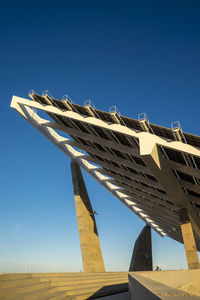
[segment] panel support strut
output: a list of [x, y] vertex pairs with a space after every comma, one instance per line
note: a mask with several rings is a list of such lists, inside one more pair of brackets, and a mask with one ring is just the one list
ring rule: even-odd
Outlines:
[[100, 245], [94, 214], [88, 195], [82, 175], [79, 164], [74, 160], [72, 160], [71, 163], [72, 178], [73, 182], [74, 194], [78, 226], [80, 242], [82, 258], [83, 268], [84, 272], [105, 272], [105, 268]]
[[151, 232], [151, 227], [148, 225], [146, 225], [141, 232], [138, 237], [135, 243], [131, 261], [130, 265], [129, 272], [134, 271], [153, 271], [152, 262], [152, 251]]
[[[144, 161], [150, 170], [151, 169], [154, 175], [165, 190], [178, 209], [181, 230], [187, 258], [188, 264], [189, 269], [199, 267], [199, 261], [194, 238], [193, 229], [200, 238], [200, 221], [195, 212], [186, 194], [179, 183], [179, 182], [172, 170], [167, 163], [167, 161], [164, 157], [162, 153], [160, 148], [154, 142], [149, 135], [149, 139], [140, 138], [140, 153]], [[186, 213], [187, 217], [183, 222], [183, 217], [180, 217], [180, 212], [184, 211], [188, 212]]]

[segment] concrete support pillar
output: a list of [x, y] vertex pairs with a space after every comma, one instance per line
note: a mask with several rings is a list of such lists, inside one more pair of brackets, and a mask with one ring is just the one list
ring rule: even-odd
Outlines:
[[185, 208], [181, 208], [180, 210], [179, 208], [179, 213], [180, 225], [183, 239], [186, 255], [188, 266], [189, 269], [196, 269], [200, 268], [199, 260], [193, 231], [188, 214], [187, 209]]
[[71, 165], [72, 176], [75, 202], [77, 218], [81, 250], [83, 267], [84, 272], [105, 272], [104, 262], [103, 259], [97, 229], [94, 214], [88, 195], [82, 175], [79, 165], [76, 161], [72, 160]]
[[151, 232], [151, 227], [148, 225], [146, 225], [141, 232], [137, 239], [135, 243], [132, 257], [130, 265], [129, 271], [151, 271], [153, 270], [152, 263], [152, 251]]
[[177, 179], [162, 152], [160, 147], [156, 144], [153, 138], [152, 139], [153, 135], [149, 135], [147, 139], [145, 136], [146, 132], [140, 135], [140, 153], [142, 158], [148, 167], [153, 173], [156, 178], [171, 199], [173, 201], [177, 208], [181, 208], [186, 207], [187, 209], [191, 224], [193, 229], [200, 238], [200, 219], [197, 215], [192, 205], [189, 200], [187, 195], [180, 184], [178, 179]]

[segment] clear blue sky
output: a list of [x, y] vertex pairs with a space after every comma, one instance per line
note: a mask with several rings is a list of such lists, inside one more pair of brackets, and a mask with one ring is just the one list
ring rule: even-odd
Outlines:
[[[0, 272], [23, 272], [26, 266], [30, 272], [51, 271], [80, 271], [82, 266], [70, 171], [70, 160], [14, 111], [9, 108], [12, 94], [27, 98], [28, 90], [33, 89], [39, 93], [47, 88], [55, 97], [59, 98], [68, 93], [76, 103], [83, 104], [85, 99], [91, 99], [97, 108], [107, 111], [110, 106], [116, 105], [122, 114], [135, 118], [142, 112], [146, 112], [151, 122], [169, 127], [172, 121], [179, 120], [184, 131], [199, 135], [200, 63], [200, 4], [199, 0], [127, 1], [108, 0], [62, 1], [5, 1], [1, 3], [0, 18], [1, 44], [0, 49], [1, 131], [0, 180], [1, 184], [0, 227]], [[86, 182], [93, 207], [99, 214], [96, 218], [106, 267], [107, 271], [128, 270], [134, 242], [144, 224], [131, 212], [84, 172]], [[163, 269], [178, 268], [186, 268], [186, 261], [183, 245], [153, 233], [154, 265], [160, 265]]]

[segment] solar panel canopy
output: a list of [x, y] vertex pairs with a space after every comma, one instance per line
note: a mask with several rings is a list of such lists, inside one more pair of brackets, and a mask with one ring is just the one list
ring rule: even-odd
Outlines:
[[32, 91], [29, 95], [31, 100], [21, 98], [14, 96], [10, 105], [20, 113], [23, 117], [43, 134], [62, 151], [71, 158], [76, 160], [85, 170], [139, 217], [161, 235], [164, 235], [183, 243], [179, 219], [179, 209], [186, 206], [193, 226], [197, 249], [200, 250], [200, 150], [200, 137], [182, 131], [177, 122], [171, 129], [150, 123], [145, 114], [139, 115], [139, 120], [120, 115], [119, 111], [114, 107], [108, 112], [97, 110], [89, 100], [83, 105], [79, 105], [72, 102], [69, 97], [65, 97], [61, 100], [56, 99], [46, 92], [40, 95]]

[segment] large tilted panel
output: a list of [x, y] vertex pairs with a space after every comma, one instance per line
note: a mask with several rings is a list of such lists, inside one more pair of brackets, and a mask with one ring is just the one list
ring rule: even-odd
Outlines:
[[[92, 164], [100, 174], [106, 178], [106, 183], [116, 187], [115, 191], [124, 194], [128, 206], [135, 206], [135, 212], [139, 211], [140, 217], [143, 217], [145, 221], [155, 225], [154, 229], [160, 228], [163, 233], [176, 240], [182, 242], [177, 207], [155, 177], [151, 170], [147, 167], [140, 154], [138, 134], [146, 131], [163, 139], [163, 141], [186, 143], [198, 149], [200, 142], [200, 137], [180, 132], [184, 138], [182, 141], [174, 130], [155, 125], [119, 115], [116, 111], [110, 113], [98, 110], [90, 105], [84, 106], [78, 105], [71, 102], [67, 99], [61, 101], [47, 95], [42, 96], [32, 93], [31, 97], [33, 101], [41, 104], [41, 109], [47, 112], [52, 121], [45, 125], [49, 128], [52, 128], [61, 132], [65, 132], [72, 138], [67, 143], [81, 152], [81, 158]], [[171, 147], [161, 145], [159, 146], [164, 158], [170, 166], [192, 206], [196, 215], [200, 216], [200, 187], [199, 183], [200, 175], [200, 157], [196, 155], [192, 155]], [[114, 128], [115, 124], [119, 124], [123, 128], [129, 130], [134, 133], [133, 135]], [[200, 250], [200, 241], [196, 236], [197, 246]], [[65, 116], [64, 112], [73, 112], [73, 114]], [[58, 110], [51, 112], [50, 107], [54, 107]], [[94, 120], [99, 120], [98, 124]]]

